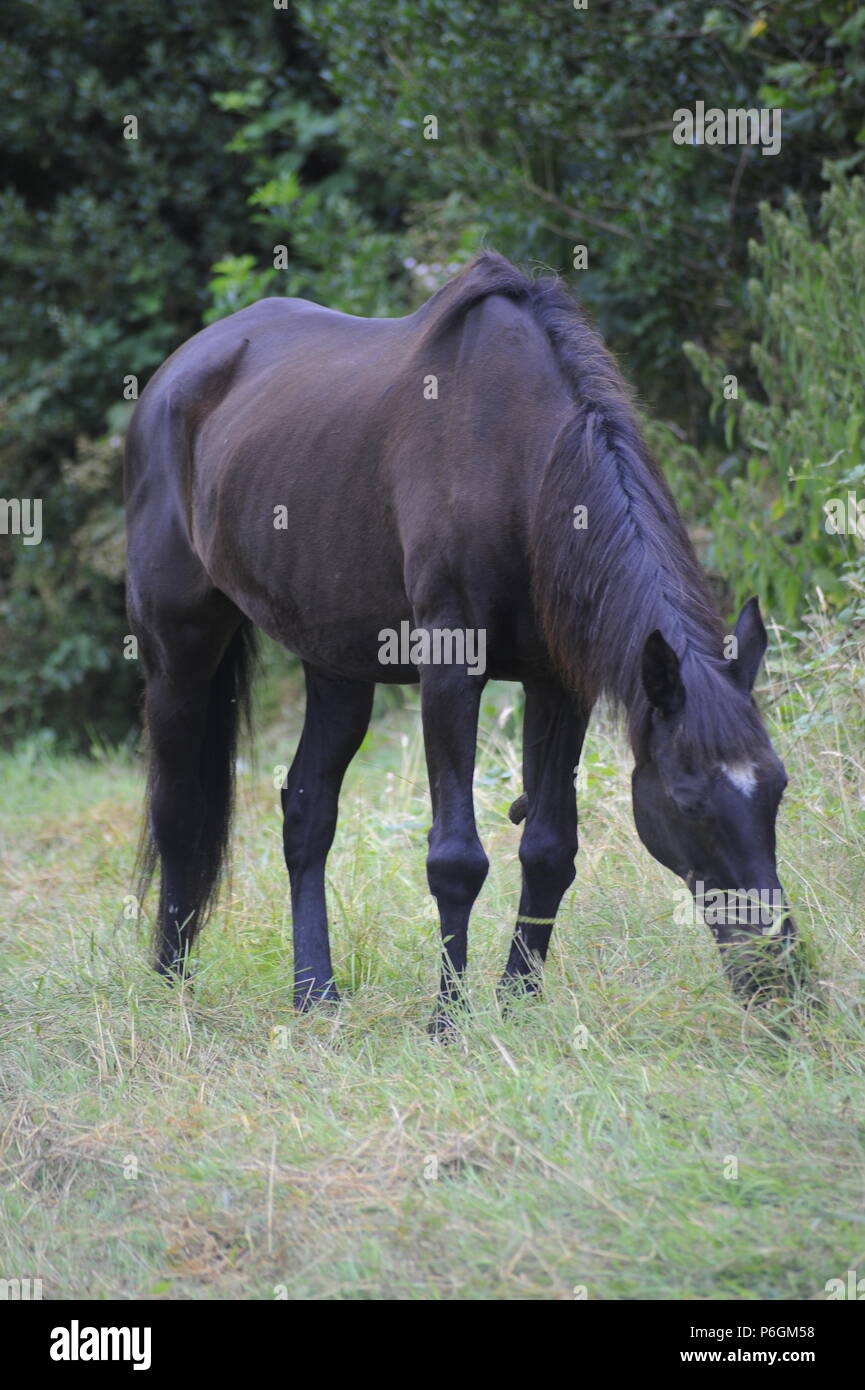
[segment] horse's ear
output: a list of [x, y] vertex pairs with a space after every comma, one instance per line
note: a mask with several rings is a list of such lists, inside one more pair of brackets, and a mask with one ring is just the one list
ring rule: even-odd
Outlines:
[[761, 617], [757, 596], [753, 596], [743, 606], [735, 627], [737, 655], [732, 662], [732, 672], [737, 683], [749, 694], [753, 688], [759, 668], [768, 645], [767, 633]]
[[680, 674], [680, 665], [677, 654], [656, 629], [646, 639], [643, 650], [641, 671], [644, 690], [650, 705], [665, 717], [675, 714], [684, 704], [685, 693]]

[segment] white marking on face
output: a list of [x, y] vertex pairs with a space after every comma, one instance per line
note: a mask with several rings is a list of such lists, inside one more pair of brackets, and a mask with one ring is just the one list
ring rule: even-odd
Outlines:
[[752, 796], [757, 786], [757, 780], [754, 765], [750, 763], [745, 762], [729, 765], [721, 762], [721, 769], [731, 784], [746, 797]]

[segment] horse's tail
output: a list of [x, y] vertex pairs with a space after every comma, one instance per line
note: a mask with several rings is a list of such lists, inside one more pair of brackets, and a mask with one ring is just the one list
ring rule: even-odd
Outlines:
[[[203, 796], [201, 819], [192, 851], [190, 883], [193, 908], [184, 925], [183, 938], [188, 949], [207, 920], [217, 898], [228, 852], [233, 809], [238, 738], [242, 724], [251, 740], [250, 694], [256, 654], [255, 633], [251, 623], [245, 619], [235, 632], [211, 680], [200, 757], [199, 782]], [[145, 898], [159, 858], [152, 827], [152, 811], [155, 789], [156, 761], [149, 748], [146, 802], [136, 867], [136, 893], [139, 909]], [[161, 885], [160, 904], [154, 928], [154, 947], [158, 966], [167, 964], [159, 957], [165, 945], [163, 934], [168, 908]]]

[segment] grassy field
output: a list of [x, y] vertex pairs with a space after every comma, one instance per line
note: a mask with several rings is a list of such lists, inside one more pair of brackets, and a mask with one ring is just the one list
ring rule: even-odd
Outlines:
[[335, 1015], [296, 1017], [291, 1008], [290, 918], [272, 768], [289, 760], [300, 718], [295, 696], [263, 735], [255, 767], [242, 768], [233, 883], [203, 936], [195, 992], [165, 990], [146, 969], [146, 925], [124, 916], [142, 787], [140, 768], [127, 756], [64, 760], [38, 739], [0, 762], [1, 959], [0, 1277], [42, 1278], [44, 1298], [823, 1299], [826, 1280], [865, 1270], [865, 791], [862, 652], [817, 634], [794, 670], [776, 658], [762, 692], [774, 738], [791, 776], [780, 824], [780, 872], [817, 959], [823, 1010], [746, 1014], [731, 1000], [707, 929], [673, 925], [674, 882], [641, 848], [631, 821], [627, 756], [621, 738], [601, 719], [592, 728], [587, 751], [577, 880], [559, 915], [544, 998], [501, 1017], [492, 992], [506, 954], [518, 894], [518, 832], [506, 810], [521, 788], [513, 689], [489, 689], [477, 779], [478, 820], [492, 869], [474, 915], [470, 944], [473, 1015], [452, 1047], [434, 1045], [424, 1033], [437, 981], [438, 933], [423, 874], [428, 805], [415, 697], [376, 721], [348, 776], [329, 877], [334, 959], [344, 1001]]

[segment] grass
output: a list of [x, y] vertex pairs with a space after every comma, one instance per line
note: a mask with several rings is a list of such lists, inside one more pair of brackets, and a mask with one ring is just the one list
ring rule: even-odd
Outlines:
[[865, 818], [861, 652], [819, 629], [793, 670], [777, 661], [765, 686], [769, 724], [792, 779], [779, 826], [780, 870], [816, 959], [823, 1010], [748, 1015], [731, 999], [707, 930], [673, 925], [674, 881], [639, 846], [630, 813], [627, 759], [619, 737], [600, 719], [587, 747], [577, 882], [562, 906], [543, 999], [502, 1017], [493, 999], [517, 904], [519, 834], [506, 809], [521, 789], [512, 688], [489, 690], [477, 777], [478, 822], [493, 867], [472, 919], [471, 1016], [450, 1048], [425, 1036], [437, 978], [438, 934], [423, 875], [428, 806], [415, 700], [376, 721], [347, 779], [329, 877], [334, 955], [343, 1002], [336, 1014], [296, 1017], [291, 1008], [290, 918], [273, 776], [297, 737], [298, 702], [266, 732], [256, 768], [242, 770], [233, 882], [202, 938], [195, 992], [165, 990], [147, 970], [146, 924], [124, 915], [142, 785], [139, 767], [118, 753], [77, 761], [55, 756], [38, 740], [1, 760], [0, 857], [2, 900], [0, 1277], [42, 1278], [44, 1298], [822, 1299], [826, 1281], [865, 1267], [865, 956], [862, 939]]

